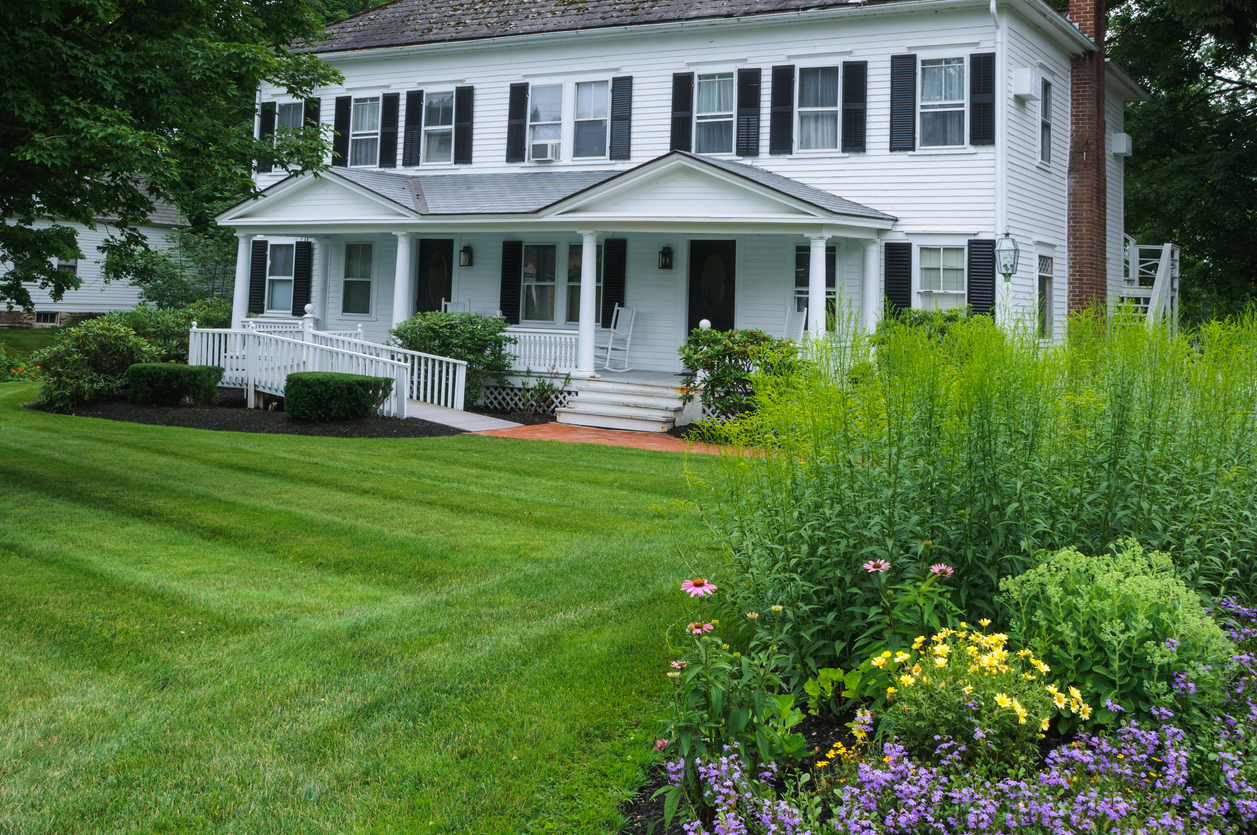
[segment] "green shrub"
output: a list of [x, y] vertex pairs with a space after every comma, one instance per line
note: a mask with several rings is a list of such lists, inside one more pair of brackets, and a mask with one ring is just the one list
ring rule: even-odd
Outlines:
[[168, 363], [133, 364], [128, 370], [129, 398], [132, 403], [171, 406], [178, 405], [186, 396], [196, 405], [215, 405], [218, 401], [217, 387], [225, 370], [217, 366], [191, 366]]
[[940, 338], [944, 337], [950, 329], [973, 315], [969, 304], [960, 307], [938, 310], [900, 309], [892, 315], [887, 315], [878, 321], [874, 342], [884, 342], [891, 331], [900, 328], [912, 328], [921, 330], [931, 337]]
[[485, 385], [491, 380], [505, 385], [505, 374], [511, 370], [512, 358], [507, 348], [516, 341], [506, 333], [507, 323], [504, 319], [469, 313], [447, 312], [421, 312], [390, 330], [392, 344], [405, 349], [467, 361], [465, 399], [468, 404], [476, 403], [480, 399]]
[[159, 362], [187, 363], [189, 332], [193, 320], [201, 328], [225, 327], [229, 324], [231, 312], [230, 302], [226, 300], [197, 301], [181, 308], [159, 309], [141, 305], [128, 312], [106, 314], [103, 318], [115, 320], [128, 327], [159, 350]]
[[678, 351], [685, 369], [696, 374], [696, 386], [703, 404], [722, 418], [734, 417], [750, 411], [754, 408], [755, 381], [757, 373], [768, 374], [788, 372], [797, 363], [797, 347], [790, 341], [772, 337], [762, 331], [751, 329], [725, 331], [694, 329]]
[[284, 410], [294, 420], [315, 422], [320, 421], [358, 419], [374, 415], [390, 394], [394, 381], [389, 378], [326, 372], [300, 372], [287, 375], [284, 397]]
[[[1013, 639], [1035, 648], [1058, 676], [1077, 682], [1087, 701], [1100, 706], [1111, 700], [1141, 720], [1151, 719], [1154, 706], [1171, 702], [1177, 677], [1183, 687], [1189, 680], [1195, 694], [1189, 716], [1179, 713], [1177, 722], [1186, 729], [1211, 726], [1226, 695], [1227, 672], [1236, 648], [1205, 610], [1198, 595], [1176, 578], [1173, 565], [1165, 553], [1146, 554], [1135, 541], [1127, 541], [1114, 553], [1090, 558], [1073, 549], [1062, 549], [1022, 575], [1001, 580], [1001, 602], [1010, 614]], [[1103, 708], [1098, 714], [1099, 722], [1112, 723], [1114, 712]]]
[[68, 412], [89, 401], [112, 394], [125, 387], [130, 365], [155, 361], [159, 354], [158, 350], [112, 316], [103, 316], [63, 331], [58, 343], [31, 356], [30, 362], [40, 367], [43, 381], [41, 406], [51, 411]]

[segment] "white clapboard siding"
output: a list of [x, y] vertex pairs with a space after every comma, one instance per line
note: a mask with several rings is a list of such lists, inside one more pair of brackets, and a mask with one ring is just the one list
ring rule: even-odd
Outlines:
[[[1111, 145], [1106, 147], [1107, 205], [1107, 227], [1106, 250], [1109, 291], [1111, 298], [1123, 285], [1124, 199], [1123, 181], [1125, 158], [1111, 154]], [[1124, 104], [1110, 93], [1107, 99], [1106, 114], [1106, 139], [1110, 144], [1113, 136], [1124, 132]]]

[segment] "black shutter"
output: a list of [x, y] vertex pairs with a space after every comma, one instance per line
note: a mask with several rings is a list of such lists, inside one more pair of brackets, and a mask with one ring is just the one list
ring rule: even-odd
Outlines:
[[307, 127], [313, 126], [319, 127], [321, 119], [321, 100], [317, 98], [312, 98], [305, 101], [303, 111], [303, 124]]
[[863, 61], [843, 62], [842, 97], [841, 151], [845, 153], [862, 153], [866, 151], [867, 77], [867, 62]]
[[[272, 138], [276, 128], [276, 102], [263, 102], [260, 111], [259, 139], [265, 142]], [[273, 169], [271, 159], [258, 159], [257, 168], [258, 173], [270, 173]]]
[[996, 297], [996, 265], [994, 240], [970, 240], [968, 244], [968, 301], [974, 313], [994, 316]]
[[770, 155], [790, 154], [793, 148], [794, 100], [795, 68], [792, 64], [772, 67], [770, 102]]
[[761, 77], [761, 70], [757, 68], [738, 69], [737, 77], [736, 128], [735, 150], [737, 154], [744, 157], [758, 157], [760, 149]]
[[995, 141], [995, 53], [989, 53], [970, 55], [970, 145], [993, 145]]
[[915, 151], [916, 103], [916, 73], [917, 59], [915, 54], [897, 55], [891, 57], [891, 100], [890, 123], [890, 151]]
[[911, 272], [912, 244], [905, 242], [887, 242], [885, 246], [885, 296], [893, 314], [912, 307], [911, 290]]
[[400, 93], [386, 93], [382, 95], [381, 114], [381, 124], [379, 154], [379, 168], [396, 168], [398, 137], [398, 126], [400, 102]]
[[454, 113], [453, 160], [455, 164], [471, 164], [473, 148], [474, 90], [474, 86], [462, 86], [455, 89], [454, 102]]
[[673, 77], [672, 93], [670, 150], [678, 150], [688, 152], [692, 150], [694, 77], [694, 73], [675, 73]]
[[335, 98], [333, 150], [331, 166], [347, 167], [349, 147], [350, 118], [352, 103], [352, 96], [344, 96]]
[[424, 101], [424, 92], [421, 90], [407, 91], [403, 136], [402, 167], [414, 167], [420, 165], [421, 160], [422, 128]]
[[616, 304], [623, 306], [625, 298], [625, 287], [627, 256], [627, 240], [622, 238], [606, 239], [603, 246], [603, 285], [602, 304], [600, 314], [600, 323], [602, 328], [610, 328]]
[[294, 277], [291, 312], [293, 316], [305, 316], [305, 306], [311, 302], [312, 256], [312, 243], [308, 241], [299, 241], [295, 244], [294, 257]]
[[[265, 313], [266, 276], [268, 261], [268, 242], [264, 240], [253, 240], [252, 245], [249, 288], [248, 313], [259, 314]], [[233, 327], [239, 327], [240, 323], [233, 323]]]
[[502, 244], [502, 253], [500, 295], [500, 311], [508, 324], [519, 324], [523, 259], [523, 241], [504, 240]]
[[[513, 83], [509, 90], [506, 163], [521, 162], [525, 161], [525, 152], [528, 98], [529, 86], [527, 82]], [[517, 298], [515, 307], [519, 307]]]
[[612, 79], [611, 88], [610, 126], [610, 160], [629, 160], [631, 156], [631, 127], [633, 76], [620, 76]]

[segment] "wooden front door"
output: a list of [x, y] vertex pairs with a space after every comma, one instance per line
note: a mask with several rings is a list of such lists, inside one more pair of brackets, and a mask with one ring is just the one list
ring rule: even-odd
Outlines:
[[697, 328], [701, 320], [708, 319], [715, 330], [731, 330], [734, 326], [735, 264], [736, 245], [733, 240], [692, 240], [690, 244], [689, 273], [689, 331]]
[[419, 257], [416, 299], [417, 312], [441, 311], [444, 301], [451, 299], [454, 245], [453, 239], [421, 239], [419, 243]]

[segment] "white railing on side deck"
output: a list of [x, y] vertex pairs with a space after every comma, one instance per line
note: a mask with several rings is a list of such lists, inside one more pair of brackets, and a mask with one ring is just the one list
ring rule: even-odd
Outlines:
[[578, 331], [509, 327], [505, 334], [516, 339], [516, 344], [507, 350], [514, 354], [513, 369], [521, 371], [529, 369], [535, 372], [570, 371], [578, 367]]
[[307, 371], [334, 372], [389, 378], [395, 383], [379, 411], [382, 416], [406, 418], [410, 367], [407, 363], [354, 351], [253, 331], [197, 329], [195, 323], [189, 334], [189, 363], [195, 365], [216, 365], [224, 368], [223, 385], [245, 389], [249, 405], [253, 407], [257, 391], [282, 396], [288, 374]]
[[306, 335], [307, 339], [318, 344], [406, 363], [409, 369], [407, 395], [409, 399], [433, 405], [459, 410], [464, 410], [467, 361], [454, 359], [418, 352], [321, 331], [313, 331]]
[[1176, 329], [1180, 248], [1170, 243], [1159, 245], [1140, 245], [1127, 236], [1124, 255], [1125, 265], [1124, 284], [1119, 293], [1145, 312], [1150, 326], [1168, 317], [1171, 329]]
[[254, 319], [244, 319], [241, 324], [242, 329], [263, 333], [287, 336], [291, 334], [299, 333], [304, 329], [300, 319], [289, 322]]

